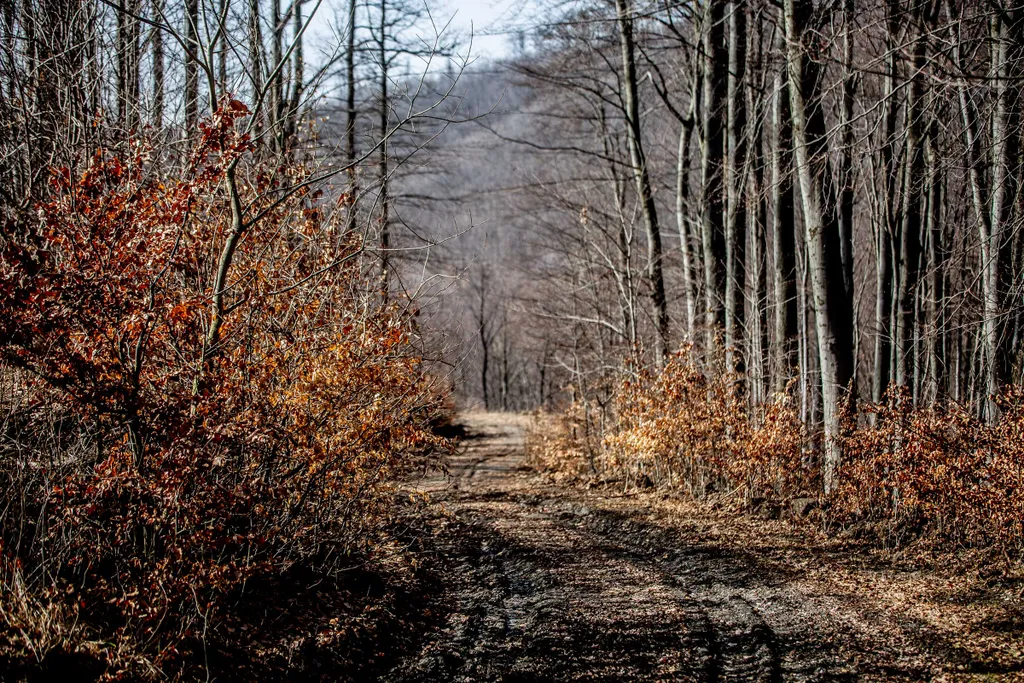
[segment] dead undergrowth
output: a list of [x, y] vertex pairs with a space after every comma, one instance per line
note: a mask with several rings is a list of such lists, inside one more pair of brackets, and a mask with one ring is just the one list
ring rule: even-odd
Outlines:
[[1024, 394], [1010, 387], [1000, 398], [1002, 414], [994, 424], [980, 420], [974, 408], [950, 401], [915, 407], [904, 388], [891, 389], [884, 405], [861, 404], [857, 413], [847, 406], [840, 439], [844, 458], [837, 472], [833, 490], [824, 493], [821, 476], [821, 436], [801, 423], [795, 401], [786, 391], [751, 409], [735, 373], [701, 370], [687, 353], [680, 353], [658, 374], [640, 370], [628, 373], [612, 393], [613, 401], [575, 403], [559, 414], [540, 414], [526, 442], [530, 463], [562, 483], [609, 485], [628, 492], [652, 488], [763, 516], [799, 517], [830, 533], [871, 542], [886, 550], [909, 552], [958, 550], [979, 565], [1000, 561], [1008, 572], [1024, 557], [1024, 445]]

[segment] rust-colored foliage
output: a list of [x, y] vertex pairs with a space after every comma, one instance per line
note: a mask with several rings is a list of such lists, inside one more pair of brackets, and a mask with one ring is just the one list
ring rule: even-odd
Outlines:
[[809, 474], [800, 464], [800, 426], [786, 396], [782, 396], [759, 411], [753, 418], [749, 415], [747, 402], [738, 390], [738, 376], [729, 372], [716, 372], [709, 377], [694, 363], [690, 354], [685, 352], [675, 355], [656, 377], [641, 373], [638, 379], [625, 382], [617, 398], [618, 432], [606, 437], [605, 444], [613, 466], [632, 468], [631, 477], [646, 476], [653, 482], [663, 482], [699, 496], [711, 490], [737, 492], [745, 498], [775, 498], [792, 494]]
[[[203, 126], [201, 140], [178, 179], [159, 178], [141, 147], [127, 160], [99, 151], [81, 172], [55, 169], [51, 199], [23, 218], [4, 249], [0, 275], [0, 297], [8, 303], [0, 320], [0, 355], [24, 379], [23, 394], [32, 398], [22, 425], [33, 422], [32, 412], [62, 406], [60, 421], [92, 439], [92, 447], [48, 458], [33, 453], [6, 463], [11, 479], [36, 486], [30, 515], [3, 517], [4, 553], [46, 590], [60, 584], [66, 604], [97, 632], [149, 674], [183, 671], [236, 593], [253, 577], [284, 572], [297, 563], [323, 563], [374, 549], [381, 539], [378, 529], [394, 498], [390, 484], [403, 475], [432, 465], [448, 445], [429, 430], [445, 397], [434, 389], [409, 346], [415, 327], [396, 305], [382, 303], [359, 266], [360, 241], [309, 192], [285, 193], [289, 185], [306, 174], [302, 168], [268, 169], [256, 162], [237, 122], [248, 113], [241, 103], [229, 101]], [[233, 223], [224, 179], [231, 164], [237, 164], [238, 186], [248, 222], [232, 259], [217, 345], [209, 346], [215, 271]]]
[[[602, 424], [588, 423], [577, 406], [569, 415], [573, 433], [589, 432], [599, 434], [597, 452], [592, 454], [593, 471], [601, 476], [650, 485], [666, 485], [699, 497], [712, 490], [733, 492], [748, 500], [755, 498], [780, 498], [792, 494], [813, 479], [812, 470], [801, 461], [802, 429], [787, 396], [781, 396], [757, 410], [752, 419], [746, 400], [739, 392], [737, 375], [720, 371], [707, 376], [693, 361], [688, 351], [674, 355], [661, 372], [654, 374], [644, 369], [630, 369], [614, 393], [614, 411]], [[557, 447], [565, 447], [561, 441], [554, 442]], [[565, 468], [575, 464], [563, 461]]]
[[556, 420], [549, 419], [531, 442], [535, 462], [539, 467], [577, 478], [595, 477], [635, 485], [668, 487], [699, 498], [712, 491], [728, 494], [733, 500], [781, 502], [793, 497], [811, 495], [821, 498], [828, 521], [842, 525], [864, 522], [879, 523], [887, 540], [927, 537], [966, 545], [995, 547], [1017, 558], [1024, 547], [1024, 415], [1024, 392], [1012, 387], [1001, 398], [1002, 418], [994, 424], [983, 423], [970, 408], [949, 402], [914, 408], [905, 388], [892, 388], [884, 404], [847, 412], [841, 437], [844, 456], [834, 492], [823, 494], [813, 453], [821, 446], [800, 422], [789, 395], [778, 396], [766, 404], [753, 409], [737, 388], [741, 385], [736, 374], [698, 367], [688, 352], [674, 356], [660, 373], [628, 368], [614, 394], [613, 410], [603, 413], [583, 403], [574, 404]]
[[887, 522], [890, 527], [914, 529], [968, 545], [996, 545], [1019, 555], [1024, 537], [1024, 452], [1024, 397], [1018, 388], [1010, 388], [1001, 399], [1004, 413], [996, 424], [986, 424], [965, 407], [952, 402], [914, 408], [906, 389], [898, 387], [889, 391], [886, 403], [866, 409], [875, 415], [875, 428], [848, 426], [843, 437], [846, 460], [841, 468], [838, 487], [833, 499], [837, 512], [853, 519], [868, 518]]

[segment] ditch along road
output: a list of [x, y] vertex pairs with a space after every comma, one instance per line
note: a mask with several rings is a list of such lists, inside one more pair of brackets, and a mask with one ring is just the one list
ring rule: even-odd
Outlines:
[[852, 541], [830, 540], [801, 524], [738, 516], [653, 492], [625, 495], [619, 489], [588, 490], [557, 485], [525, 466], [524, 439], [527, 417], [479, 413], [462, 416], [469, 436], [450, 466], [450, 478], [427, 481], [432, 532], [421, 541], [442, 586], [432, 608], [437, 617], [418, 645], [383, 679], [391, 681], [773, 681], [884, 680], [1021, 680], [1024, 669], [1024, 610], [1020, 609], [1022, 581], [952, 568], [922, 570]]

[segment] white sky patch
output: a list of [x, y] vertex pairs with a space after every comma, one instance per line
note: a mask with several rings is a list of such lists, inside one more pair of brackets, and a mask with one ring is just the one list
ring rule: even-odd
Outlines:
[[522, 0], [447, 0], [442, 6], [447, 18], [453, 18], [452, 27], [459, 34], [468, 38], [472, 31], [472, 56], [483, 58], [499, 58], [508, 56], [512, 48], [512, 36], [507, 34], [507, 25], [513, 22], [527, 3]]
[[[522, 21], [534, 11], [533, 0], [434, 0], [432, 17], [439, 31], [450, 22], [445, 37], [458, 37], [460, 58], [469, 56], [471, 60], [486, 59], [500, 59], [513, 53], [516, 40], [515, 26], [529, 23]], [[347, 2], [339, 0], [323, 0], [307, 31], [307, 47], [325, 59], [338, 54], [343, 49], [347, 27]], [[429, 39], [429, 24], [419, 28], [423, 39]], [[307, 9], [311, 9], [315, 2], [309, 2]], [[365, 12], [365, 6], [360, 5], [360, 13]]]

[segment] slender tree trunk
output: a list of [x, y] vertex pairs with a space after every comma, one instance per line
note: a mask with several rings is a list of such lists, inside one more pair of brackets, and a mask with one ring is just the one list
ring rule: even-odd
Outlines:
[[547, 398], [547, 369], [549, 361], [549, 352], [550, 342], [545, 340], [540, 362], [538, 364], [538, 373], [539, 377], [538, 386], [538, 395], [537, 406], [542, 408], [546, 406]]
[[[749, 396], [752, 406], [758, 406], [764, 402], [767, 392], [767, 376], [765, 364], [766, 301], [765, 262], [766, 241], [765, 237], [766, 209], [763, 193], [764, 169], [762, 139], [762, 103], [752, 78], [745, 79], [743, 90], [745, 107], [748, 117], [746, 136], [748, 143], [747, 159], [745, 175], [745, 214], [747, 222], [746, 231], [747, 242], [744, 287], [745, 318], [747, 325], [747, 372], [749, 380]], [[756, 31], [749, 31], [746, 54], [748, 73], [755, 73], [761, 65], [757, 48]]]
[[[918, 311], [922, 317], [918, 328], [921, 339], [918, 348], [920, 372], [924, 378], [919, 390], [923, 401], [930, 403], [938, 400], [944, 391], [940, 374], [945, 362], [945, 335], [943, 322], [946, 272], [943, 219], [944, 183], [939, 161], [939, 127], [936, 92], [927, 79], [921, 75], [921, 119], [923, 177], [922, 182], [922, 273], [927, 275], [920, 286], [921, 300]], [[931, 40], [935, 32], [941, 3], [935, 2], [922, 5], [918, 10], [920, 25], [919, 49], [915, 53], [915, 60], [920, 60], [921, 70], [927, 69]]]
[[823, 154], [826, 140], [823, 117], [817, 105], [807, 106], [819, 100], [819, 75], [813, 62], [804, 58], [804, 34], [811, 9], [810, 0], [784, 0], [784, 24], [787, 38], [794, 154], [801, 202], [810, 275], [821, 380], [824, 435], [823, 481], [826, 492], [831, 492], [835, 485], [835, 475], [842, 458], [839, 436], [841, 404], [844, 389], [852, 378], [852, 301], [848, 300], [844, 282], [840, 231], [832, 198], [824, 182], [828, 169]]
[[838, 173], [839, 193], [838, 234], [842, 271], [843, 299], [848, 305], [850, 343], [849, 358], [850, 365], [848, 382], [854, 402], [857, 397], [856, 379], [857, 339], [854, 322], [855, 309], [853, 305], [854, 297], [854, 178], [853, 163], [855, 138], [854, 125], [854, 109], [856, 90], [856, 80], [853, 63], [854, 51], [855, 14], [854, 0], [844, 0], [843, 11], [843, 47], [842, 100], [840, 110], [840, 135], [841, 147]]
[[511, 382], [511, 375], [509, 359], [510, 357], [510, 349], [507, 320], [503, 316], [502, 325], [502, 347], [501, 370], [501, 404], [502, 410], [507, 412], [510, 408]]
[[1004, 234], [1008, 220], [1009, 140], [1012, 133], [1009, 127], [1010, 113], [1010, 39], [1007, 28], [1008, 21], [1001, 8], [990, 15], [992, 50], [990, 77], [993, 83], [995, 100], [991, 124], [992, 155], [989, 230], [987, 249], [983, 243], [984, 334], [987, 363], [986, 373], [987, 417], [993, 422], [999, 414], [996, 398], [1005, 377], [1005, 358], [1000, 345], [1002, 308], [1001, 285]]
[[744, 105], [743, 82], [746, 63], [746, 28], [745, 3], [734, 0], [728, 6], [728, 65], [726, 91], [726, 130], [725, 183], [726, 198], [724, 219], [726, 255], [725, 304], [725, 331], [726, 361], [728, 369], [737, 369], [740, 364], [737, 354], [741, 344], [740, 331], [743, 327], [741, 298], [744, 288], [744, 268], [745, 224], [743, 190], [746, 160], [746, 138], [744, 133], [746, 114]]
[[284, 74], [286, 70], [282, 64], [283, 56], [283, 34], [286, 23], [281, 15], [280, 0], [270, 0], [271, 12], [270, 16], [271, 34], [271, 67], [272, 79], [269, 85], [269, 100], [267, 110], [268, 119], [267, 127], [271, 137], [271, 143], [275, 152], [279, 153], [283, 151], [283, 141], [282, 124], [284, 109]]
[[927, 200], [926, 227], [928, 274], [928, 294], [926, 302], [926, 333], [927, 383], [925, 390], [924, 401], [930, 403], [938, 400], [943, 391], [941, 377], [944, 361], [943, 346], [944, 332], [942, 304], [945, 296], [944, 283], [945, 272], [942, 218], [942, 204], [944, 200], [941, 177], [938, 167], [938, 153], [936, 149], [937, 123], [931, 119], [925, 144], [926, 174], [926, 196]]
[[[263, 42], [262, 28], [261, 24], [262, 18], [260, 6], [260, 0], [249, 0], [248, 11], [249, 53], [248, 59], [249, 67], [249, 74], [253, 95], [253, 102], [262, 93], [264, 88], [265, 48]], [[262, 128], [257, 122], [257, 137]]]
[[[165, 55], [162, 29], [154, 26], [151, 39], [153, 66], [153, 101], [152, 124], [155, 130], [160, 131], [164, 126], [165, 87]], [[153, 20], [161, 24], [166, 24], [163, 9], [163, 0], [153, 0]]]
[[200, 53], [200, 46], [198, 37], [199, 15], [199, 0], [185, 0], [185, 18], [186, 52], [184, 61], [185, 79], [185, 128], [186, 136], [193, 137], [197, 132], [199, 99], [198, 84], [199, 80], [198, 65], [198, 60]]
[[630, 156], [647, 236], [649, 253], [648, 264], [648, 276], [651, 282], [657, 329], [656, 355], [660, 364], [669, 353], [669, 319], [663, 269], [663, 250], [657, 211], [643, 144], [639, 108], [637, 77], [634, 56], [632, 6], [631, 0], [616, 0], [623, 75], [622, 93], [627, 121]]
[[854, 182], [853, 163], [855, 136], [853, 127], [856, 84], [853, 62], [854, 49], [853, 40], [855, 15], [854, 0], [844, 0], [843, 62], [842, 102], [840, 112], [841, 149], [839, 155], [838, 177], [839, 181], [839, 242], [842, 265], [842, 281], [846, 297], [852, 301], [854, 286], [853, 226], [854, 220]]
[[355, 51], [357, 25], [356, 18], [357, 0], [349, 0], [348, 11], [348, 21], [347, 46], [345, 62], [346, 76], [346, 154], [348, 189], [348, 215], [347, 228], [350, 233], [356, 229], [358, 184], [355, 165], [356, 159], [356, 129], [357, 121], [356, 98]]
[[489, 345], [486, 339], [487, 335], [486, 327], [481, 326], [479, 334], [480, 334], [482, 350], [481, 369], [481, 383], [484, 406], [485, 411], [489, 411], [491, 407], [489, 390], [488, 386], [489, 364], [489, 356], [490, 352]]
[[638, 335], [635, 311], [635, 287], [632, 268], [633, 233], [629, 229], [628, 218], [626, 214], [625, 180], [619, 174], [618, 165], [614, 160], [615, 154], [612, 143], [611, 133], [608, 128], [605, 109], [601, 106], [600, 116], [602, 148], [606, 158], [611, 182], [617, 223], [616, 242], [618, 261], [611, 264], [614, 273], [619, 294], [622, 328], [629, 344], [631, 358], [636, 359]]
[[882, 402], [889, 387], [892, 349], [891, 332], [893, 279], [892, 256], [892, 236], [884, 221], [876, 229], [875, 243], [876, 288], [875, 333], [872, 386], [872, 400], [877, 403]]
[[389, 98], [389, 74], [387, 48], [387, 0], [380, 0], [380, 37], [379, 46], [380, 76], [380, 100], [379, 123], [382, 139], [379, 151], [379, 192], [381, 260], [382, 264], [381, 279], [383, 298], [387, 299], [389, 295], [390, 267], [389, 249], [391, 245], [390, 226], [389, 165], [389, 153], [386, 138], [390, 119]]
[[813, 355], [810, 349], [815, 343], [814, 329], [810, 321], [808, 298], [808, 268], [806, 248], [802, 236], [799, 240], [798, 269], [799, 276], [796, 290], [797, 314], [799, 333], [797, 337], [797, 353], [799, 371], [800, 421], [807, 428], [815, 422], [815, 412], [813, 403], [814, 381]]
[[137, 127], [139, 80], [139, 27], [137, 18], [139, 9], [135, 0], [119, 0], [116, 11], [117, 27], [117, 96], [119, 125], [126, 131]]
[[726, 96], [728, 56], [725, 41], [725, 3], [717, 0], [708, 0], [704, 11], [703, 44], [703, 94], [701, 180], [701, 199], [702, 209], [701, 240], [704, 272], [706, 353], [711, 356], [718, 330], [724, 323], [724, 271], [725, 253], [723, 215], [723, 164], [725, 149], [724, 145], [723, 116]]
[[[787, 70], [784, 63], [776, 74], [772, 106], [772, 127], [773, 131], [771, 165], [773, 252], [774, 331], [773, 336], [774, 379], [773, 390], [778, 393], [785, 389], [797, 360], [797, 341], [800, 334], [797, 306], [796, 263], [796, 244], [793, 189], [791, 170], [791, 130]], [[779, 46], [784, 52], [785, 44], [780, 40]]]
[[[895, 379], [898, 385], [910, 387], [913, 395], [915, 319], [922, 241], [922, 218], [926, 197], [923, 192], [924, 180], [924, 161], [922, 149], [922, 110], [923, 92], [920, 73], [924, 65], [924, 44], [920, 36], [916, 36], [914, 45], [913, 72], [906, 109], [906, 144], [904, 162], [904, 208], [899, 228], [899, 254], [897, 276], [897, 302], [899, 310], [895, 318], [895, 338], [896, 370]], [[918, 27], [914, 25], [913, 30], [917, 31]]]
[[477, 316], [478, 331], [481, 348], [481, 376], [480, 374], [482, 396], [485, 410], [490, 410], [491, 405], [488, 381], [489, 377], [491, 335], [487, 321], [487, 312], [488, 274], [485, 269], [487, 265], [482, 263], [480, 273], [479, 298], [479, 304]]
[[887, 0], [886, 9], [887, 26], [884, 86], [884, 103], [882, 128], [885, 136], [881, 144], [881, 174], [882, 196], [875, 233], [876, 294], [874, 361], [872, 384], [872, 401], [882, 403], [889, 388], [893, 358], [892, 354], [893, 322], [894, 263], [893, 236], [897, 222], [897, 184], [895, 178], [895, 143], [898, 106], [896, 84], [898, 76], [899, 55], [895, 44], [899, 29], [899, 9], [895, 0]]
[[682, 261], [686, 335], [686, 340], [691, 343], [695, 340], [697, 295], [692, 246], [692, 239], [688, 214], [689, 208], [690, 145], [697, 114], [698, 102], [697, 74], [695, 72], [690, 94], [690, 106], [687, 119], [681, 124], [677, 152], [676, 187], [676, 218]]
[[228, 78], [228, 53], [229, 49], [228, 38], [228, 0], [219, 0], [218, 11], [218, 25], [219, 39], [217, 42], [217, 64], [218, 68], [217, 87], [217, 91], [222, 95], [227, 93], [229, 89]]
[[292, 53], [292, 67], [291, 90], [286, 117], [287, 122], [285, 134], [285, 148], [290, 149], [295, 146], [300, 116], [300, 109], [305, 88], [303, 32], [303, 19], [300, 0], [294, 0], [292, 7], [292, 12], [294, 47]]

